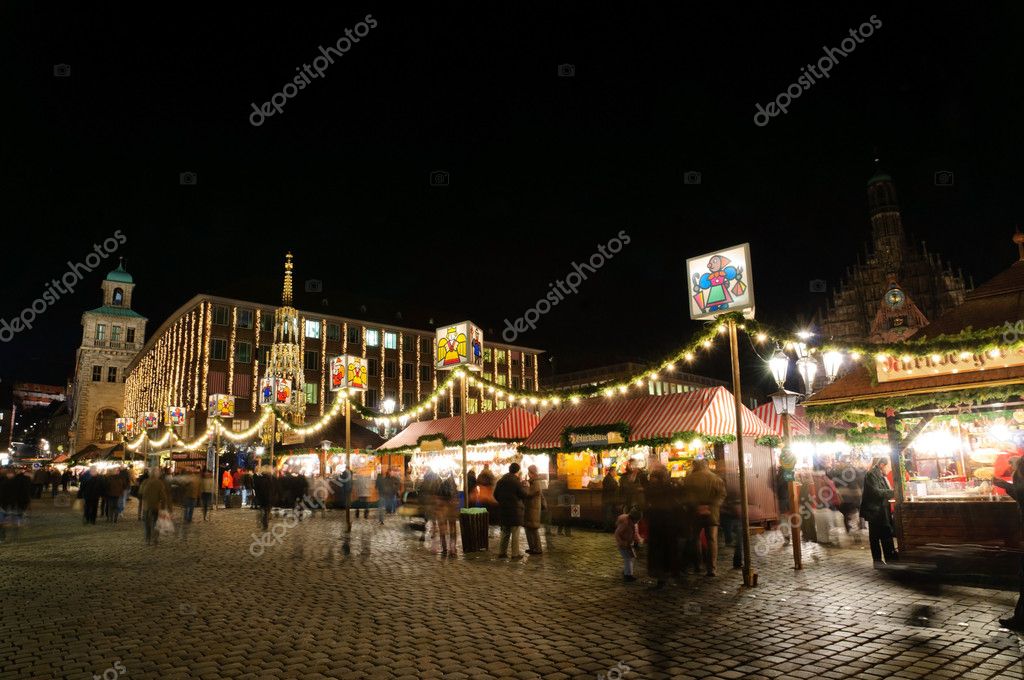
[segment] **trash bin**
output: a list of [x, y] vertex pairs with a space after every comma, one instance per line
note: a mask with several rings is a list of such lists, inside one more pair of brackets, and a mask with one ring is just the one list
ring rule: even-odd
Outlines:
[[488, 550], [488, 533], [489, 527], [488, 514], [486, 508], [463, 508], [460, 512], [460, 526], [464, 553]]

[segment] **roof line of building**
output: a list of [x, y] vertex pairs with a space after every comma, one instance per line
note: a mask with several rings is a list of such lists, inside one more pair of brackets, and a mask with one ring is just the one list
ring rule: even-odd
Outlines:
[[1024, 378], [1019, 377], [993, 381], [978, 380], [968, 383], [958, 383], [942, 386], [919, 387], [887, 392], [820, 399], [812, 397], [801, 404], [808, 407], [847, 403], [867, 402], [896, 397], [910, 396], [929, 393], [952, 392], [984, 387], [998, 387], [1024, 383]]

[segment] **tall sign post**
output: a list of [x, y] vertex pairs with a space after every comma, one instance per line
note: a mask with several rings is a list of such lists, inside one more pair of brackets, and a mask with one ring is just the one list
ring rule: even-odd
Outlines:
[[345, 469], [349, 477], [350, 488], [348, 492], [349, 497], [346, 501], [346, 531], [351, 532], [350, 502], [354, 478], [351, 468], [351, 398], [357, 391], [366, 391], [368, 382], [368, 373], [365, 359], [361, 356], [349, 355], [341, 355], [333, 358], [330, 363], [330, 390], [334, 392], [341, 392], [341, 396], [345, 401]]
[[736, 429], [736, 442], [741, 510], [743, 558], [743, 583], [749, 588], [757, 585], [757, 575], [752, 566], [749, 525], [749, 507], [747, 494], [745, 457], [743, 451], [743, 411], [737, 335], [736, 313], [742, 313], [743, 317], [750, 319], [754, 317], [754, 298], [749, 243], [725, 248], [687, 260], [687, 269], [689, 308], [691, 319], [713, 321], [726, 314], [723, 323], [727, 326], [730, 345]]
[[469, 499], [466, 484], [468, 471], [467, 450], [466, 417], [468, 398], [467, 371], [481, 371], [483, 367], [483, 331], [469, 320], [447, 325], [436, 329], [435, 350], [435, 369], [439, 371], [448, 370], [455, 370], [461, 381], [460, 403], [462, 447], [462, 476], [463, 508], [468, 507]]

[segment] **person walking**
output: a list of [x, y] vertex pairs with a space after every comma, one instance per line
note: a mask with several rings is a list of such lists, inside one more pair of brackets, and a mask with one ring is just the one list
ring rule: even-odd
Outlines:
[[[1015, 457], [1010, 459], [1012, 471], [1010, 483], [997, 477], [992, 480], [994, 485], [1005, 490], [1009, 496], [1017, 502], [1019, 510], [1019, 520], [1024, 527], [1024, 458]], [[1019, 594], [1013, 615], [999, 620], [1000, 626], [1016, 631], [1024, 631], [1024, 555], [1022, 555], [1019, 572]]]
[[72, 477], [71, 470], [66, 468], [61, 474], [60, 479], [61, 487], [63, 493], [67, 493], [68, 489], [69, 483]]
[[391, 469], [387, 468], [378, 475], [375, 484], [378, 497], [377, 507], [377, 511], [379, 525], [383, 525], [386, 512], [390, 505], [391, 484], [390, 477]]
[[95, 468], [91, 467], [83, 477], [80, 486], [80, 492], [83, 499], [84, 511], [84, 523], [95, 525], [97, 518], [98, 508], [100, 497], [103, 492], [103, 482], [102, 477], [98, 475]]
[[438, 484], [435, 498], [434, 513], [436, 525], [439, 531], [442, 550], [440, 554], [452, 557], [456, 556], [458, 522], [458, 491], [453, 472], [448, 471]]
[[524, 507], [524, 523], [528, 547], [525, 553], [533, 555], [541, 555], [543, 552], [541, 547], [539, 530], [541, 526], [541, 516], [545, 503], [543, 491], [543, 485], [535, 465], [530, 465], [527, 470], [528, 486], [527, 496]]
[[200, 498], [200, 480], [197, 474], [191, 470], [182, 477], [183, 491], [183, 524], [191, 524], [193, 520], [194, 510]]
[[707, 577], [717, 576], [718, 539], [718, 529], [721, 522], [721, 507], [727, 496], [725, 481], [710, 470], [707, 459], [701, 458], [694, 461], [693, 470], [684, 478], [683, 487], [687, 504], [694, 509], [695, 515], [694, 531], [697, 535], [703, 529], [706, 538], [708, 549], [704, 554]]
[[631, 507], [636, 504], [639, 507], [644, 507], [645, 502], [643, 494], [648, 481], [646, 475], [638, 468], [633, 460], [627, 460], [625, 470], [619, 480], [620, 496], [620, 500], [624, 507]]
[[645, 495], [647, 506], [644, 516], [647, 520], [648, 574], [657, 580], [652, 589], [664, 588], [669, 577], [678, 579], [680, 574], [679, 545], [682, 534], [682, 502], [680, 489], [671, 483], [667, 470], [660, 466], [651, 472]]
[[335, 507], [339, 509], [344, 507], [346, 522], [346, 531], [351, 532], [351, 517], [350, 513], [353, 484], [351, 471], [345, 467], [336, 477], [336, 484], [338, 488], [338, 494], [335, 495]]
[[869, 471], [865, 476], [860, 512], [861, 516], [868, 521], [869, 531], [869, 544], [874, 565], [877, 569], [889, 562], [898, 560], [893, 538], [894, 522], [890, 499], [894, 498], [894, 491], [887, 477], [889, 462], [888, 456], [875, 457]]
[[28, 511], [34, 491], [33, 482], [24, 471], [17, 471], [13, 468], [7, 468], [4, 478], [0, 483], [0, 534], [0, 544], [7, 539], [6, 530], [11, 529], [13, 536], [13, 540], [17, 540], [25, 513]]
[[147, 545], [157, 545], [159, 536], [155, 528], [161, 510], [171, 511], [171, 499], [158, 468], [154, 468], [153, 473], [140, 485], [140, 501], [143, 507], [144, 519], [144, 534]]
[[277, 499], [277, 479], [269, 473], [265, 473], [255, 476], [253, 484], [255, 500], [260, 510], [260, 525], [263, 531], [267, 531], [269, 527], [269, 520], [272, 506]]
[[48, 481], [50, 485], [51, 494], [51, 498], [55, 498], [58, 492], [58, 486], [61, 481], [61, 473], [55, 468], [48, 468]]
[[490, 467], [490, 462], [485, 463], [482, 471], [476, 477], [477, 500], [478, 506], [493, 505], [495, 501], [494, 495], [496, 478]]
[[41, 499], [44, 487], [49, 480], [49, 474], [46, 469], [39, 467], [34, 471], [31, 482], [32, 484], [32, 497], [36, 499]]
[[119, 509], [125, 487], [123, 477], [116, 470], [106, 476], [106, 518], [107, 522], [117, 522], [119, 515]]
[[228, 506], [228, 498], [233, 493], [234, 485], [234, 478], [229, 468], [226, 467], [221, 477], [221, 486], [223, 494], [223, 503], [226, 509]]
[[638, 523], [642, 516], [640, 509], [634, 506], [628, 513], [623, 513], [617, 518], [614, 535], [617, 548], [623, 559], [623, 581], [628, 582], [633, 582], [637, 580], [634, 574], [634, 565], [636, 557], [636, 550], [634, 546], [640, 542]]
[[359, 509], [362, 508], [364, 513], [363, 518], [368, 520], [370, 500], [373, 486], [373, 480], [367, 475], [355, 475], [354, 484], [354, 491], [360, 505], [356, 505], [356, 519], [359, 519]]
[[622, 510], [620, 495], [619, 482], [616, 480], [613, 467], [610, 466], [606, 469], [604, 478], [602, 480], [602, 504], [604, 512], [604, 526], [607, 531], [611, 531], [615, 529], [617, 525], [617, 520]]
[[203, 514], [203, 520], [207, 521], [212, 503], [217, 490], [217, 481], [214, 477], [212, 471], [204, 468], [202, 474], [200, 482], [200, 496]]
[[[494, 488], [494, 498], [498, 504], [499, 523], [501, 528], [500, 548], [498, 558], [520, 559], [524, 556], [520, 551], [520, 528], [524, 523], [525, 504], [528, 494], [520, 478], [521, 466], [517, 463], [512, 463], [509, 467], [509, 471], [499, 479]], [[512, 553], [510, 557], [508, 551], [510, 541]]]

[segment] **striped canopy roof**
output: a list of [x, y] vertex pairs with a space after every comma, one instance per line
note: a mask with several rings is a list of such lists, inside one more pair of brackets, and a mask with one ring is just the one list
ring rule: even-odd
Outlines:
[[[466, 441], [498, 441], [521, 442], [527, 439], [541, 419], [534, 414], [519, 407], [472, 414], [467, 414], [466, 419]], [[447, 442], [461, 442], [461, 416], [414, 422], [382, 445], [377, 449], [382, 451], [416, 446], [420, 438], [443, 436]]]
[[[783, 430], [782, 416], [777, 413], [772, 402], [768, 402], [755, 408], [753, 411], [758, 417], [771, 427], [775, 434], [782, 438]], [[810, 430], [804, 415], [804, 411], [803, 407], [798, 406], [795, 415], [790, 417], [790, 425], [791, 435], [795, 436], [802, 435], [810, 435]]]
[[[546, 414], [524, 444], [527, 448], [536, 449], [558, 448], [562, 446], [562, 435], [566, 428], [607, 425], [625, 422], [631, 427], [629, 441], [638, 441], [655, 438], [666, 438], [680, 432], [695, 432], [705, 436], [735, 435], [735, 407], [732, 394], [725, 387], [714, 387], [688, 392], [657, 396], [646, 396], [629, 399], [607, 399], [593, 398], [576, 405], [555, 410]], [[773, 434], [769, 426], [744, 406], [742, 410], [743, 435], [757, 437]]]

